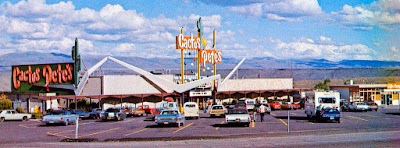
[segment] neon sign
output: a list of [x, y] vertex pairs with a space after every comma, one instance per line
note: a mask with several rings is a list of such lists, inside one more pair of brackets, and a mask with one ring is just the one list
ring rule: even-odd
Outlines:
[[45, 86], [48, 93], [49, 89], [48, 86], [51, 84], [73, 84], [74, 82], [73, 72], [74, 68], [74, 63], [64, 63], [60, 64], [54, 64], [34, 65], [12, 66], [12, 92], [31, 92], [30, 88], [35, 84], [41, 84]]

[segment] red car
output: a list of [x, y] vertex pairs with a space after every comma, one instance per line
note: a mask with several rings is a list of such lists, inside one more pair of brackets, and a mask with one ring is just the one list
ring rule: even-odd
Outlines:
[[281, 105], [280, 102], [271, 102], [273, 103], [269, 103], [269, 107], [270, 106], [272, 110], [277, 110], [281, 109]]
[[292, 103], [293, 110], [294, 109], [300, 109], [301, 107], [302, 106], [298, 103]]

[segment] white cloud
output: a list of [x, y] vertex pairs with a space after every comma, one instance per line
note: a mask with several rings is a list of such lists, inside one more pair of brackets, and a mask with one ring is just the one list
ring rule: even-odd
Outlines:
[[298, 21], [301, 17], [318, 15], [323, 13], [321, 8], [319, 5], [317, 0], [269, 0], [261, 3], [257, 1], [252, 4], [242, 6], [238, 6], [230, 7], [230, 11], [245, 15], [256, 16], [263, 16], [271, 20], [278, 21]]
[[245, 6], [240, 6], [232, 7], [231, 6], [230, 11], [239, 13], [241, 14], [254, 16], [258, 17], [262, 16], [262, 4], [258, 3], [254, 4], [253, 4]]
[[120, 44], [115, 48], [114, 49], [115, 51], [123, 53], [124, 52], [128, 52], [136, 49], [136, 45], [131, 43], [122, 43], [124, 44]]
[[344, 5], [341, 11], [336, 12], [332, 12], [332, 16], [341, 23], [345, 25], [353, 28], [359, 30], [371, 30], [374, 26], [378, 26], [384, 29], [391, 30], [391, 25], [400, 25], [400, 1], [394, 0], [381, 0], [372, 3], [368, 5], [364, 5], [354, 6]]
[[[322, 44], [299, 40], [299, 41], [285, 43], [285, 42], [277, 43], [275, 47], [268, 53], [273, 53], [276, 57], [285, 58], [315, 58], [317, 59], [322, 58], [333, 61], [338, 61], [347, 59], [368, 60], [373, 59], [376, 54], [376, 52], [370, 48], [364, 45], [360, 44], [343, 45], [327, 44]], [[319, 40], [324, 39], [322, 40], [333, 42], [326, 37], [320, 37]]]

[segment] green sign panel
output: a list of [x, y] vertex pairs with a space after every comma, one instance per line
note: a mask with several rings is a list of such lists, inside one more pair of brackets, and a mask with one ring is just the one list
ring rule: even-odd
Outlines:
[[64, 86], [68, 85], [72, 86], [75, 82], [74, 71], [74, 63], [59, 63], [57, 64], [50, 64], [30, 65], [26, 65], [12, 66], [11, 88], [12, 92], [51, 92], [52, 88], [61, 88], [58, 86]]

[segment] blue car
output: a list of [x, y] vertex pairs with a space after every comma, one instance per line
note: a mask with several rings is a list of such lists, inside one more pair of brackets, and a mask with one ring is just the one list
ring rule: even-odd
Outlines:
[[90, 112], [86, 112], [80, 109], [73, 109], [72, 108], [71, 113], [74, 114], [78, 115], [80, 119], [87, 119], [91, 117], [90, 114]]
[[75, 123], [78, 116], [73, 114], [72, 115], [70, 111], [62, 110], [54, 110], [52, 111], [43, 117], [41, 121], [47, 125], [52, 124], [61, 124], [67, 126], [69, 124], [73, 124]]
[[179, 128], [182, 124], [183, 127], [185, 119], [185, 116], [182, 114], [177, 110], [172, 110], [169, 109], [161, 111], [160, 115], [156, 116], [155, 119], [155, 123], [157, 123], [159, 125], [170, 125], [170, 124], [174, 125], [178, 125]]
[[335, 108], [323, 108], [319, 116], [319, 120], [323, 122], [324, 121], [328, 121], [341, 123], [340, 122], [341, 115], [339, 110]]

